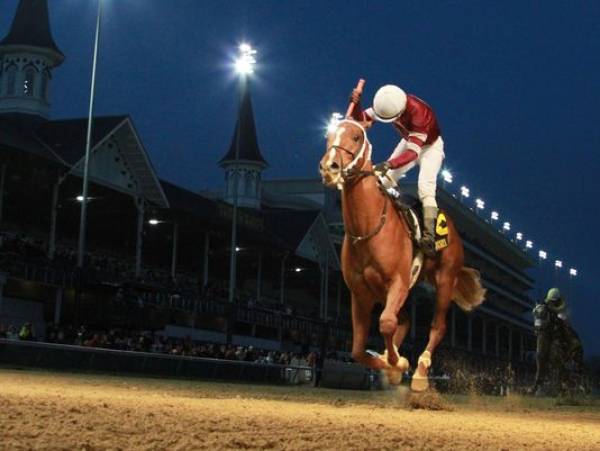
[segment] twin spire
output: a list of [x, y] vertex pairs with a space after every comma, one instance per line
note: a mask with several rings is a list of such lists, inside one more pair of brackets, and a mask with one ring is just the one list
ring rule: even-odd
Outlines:
[[0, 53], [4, 53], [11, 48], [18, 47], [32, 47], [38, 49], [43, 49], [51, 53], [56, 65], [60, 64], [64, 59], [64, 55], [57, 46], [52, 36], [49, 19], [47, 0], [20, 0], [11, 28], [8, 34], [0, 43]]
[[19, 115], [25, 115], [30, 118], [45, 118], [49, 116], [50, 105], [48, 92], [53, 69], [61, 64], [64, 59], [64, 55], [57, 46], [52, 36], [49, 19], [47, 0], [20, 0], [9, 32], [0, 42], [0, 114]]

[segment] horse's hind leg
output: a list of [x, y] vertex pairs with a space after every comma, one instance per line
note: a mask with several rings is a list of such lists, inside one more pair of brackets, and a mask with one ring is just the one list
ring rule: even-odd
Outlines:
[[355, 294], [352, 293], [351, 305], [353, 330], [352, 358], [359, 363], [371, 369], [382, 369], [387, 366], [385, 362], [366, 353], [366, 344], [368, 339], [371, 322], [371, 314], [373, 307], [373, 302], [371, 301], [366, 304], [360, 302]]

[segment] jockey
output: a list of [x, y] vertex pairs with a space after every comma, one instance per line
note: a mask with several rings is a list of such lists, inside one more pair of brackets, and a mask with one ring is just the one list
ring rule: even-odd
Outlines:
[[420, 167], [418, 179], [418, 194], [423, 206], [424, 229], [420, 245], [426, 256], [434, 257], [436, 253], [435, 246], [435, 223], [438, 212], [436, 197], [437, 178], [444, 158], [444, 146], [439, 126], [434, 111], [424, 101], [413, 95], [407, 94], [400, 88], [394, 85], [385, 85], [376, 92], [372, 107], [363, 111], [360, 105], [360, 91], [353, 90], [350, 100], [357, 105], [353, 111], [353, 119], [365, 123], [368, 128], [375, 122], [391, 123], [403, 138], [391, 154], [387, 161], [375, 165], [374, 170], [384, 176], [388, 173], [396, 181], [418, 163]]

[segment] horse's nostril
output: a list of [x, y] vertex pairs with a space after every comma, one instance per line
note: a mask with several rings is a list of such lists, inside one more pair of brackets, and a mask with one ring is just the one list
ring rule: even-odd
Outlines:
[[332, 162], [329, 166], [329, 167], [331, 170], [335, 170], [336, 171], [340, 169], [339, 164], [336, 162]]

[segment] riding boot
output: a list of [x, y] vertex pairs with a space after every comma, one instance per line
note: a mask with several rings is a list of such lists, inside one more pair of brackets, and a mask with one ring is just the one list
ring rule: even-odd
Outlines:
[[420, 246], [424, 254], [428, 257], [436, 257], [435, 240], [435, 225], [438, 213], [438, 208], [428, 206], [423, 208], [423, 212], [424, 224]]

